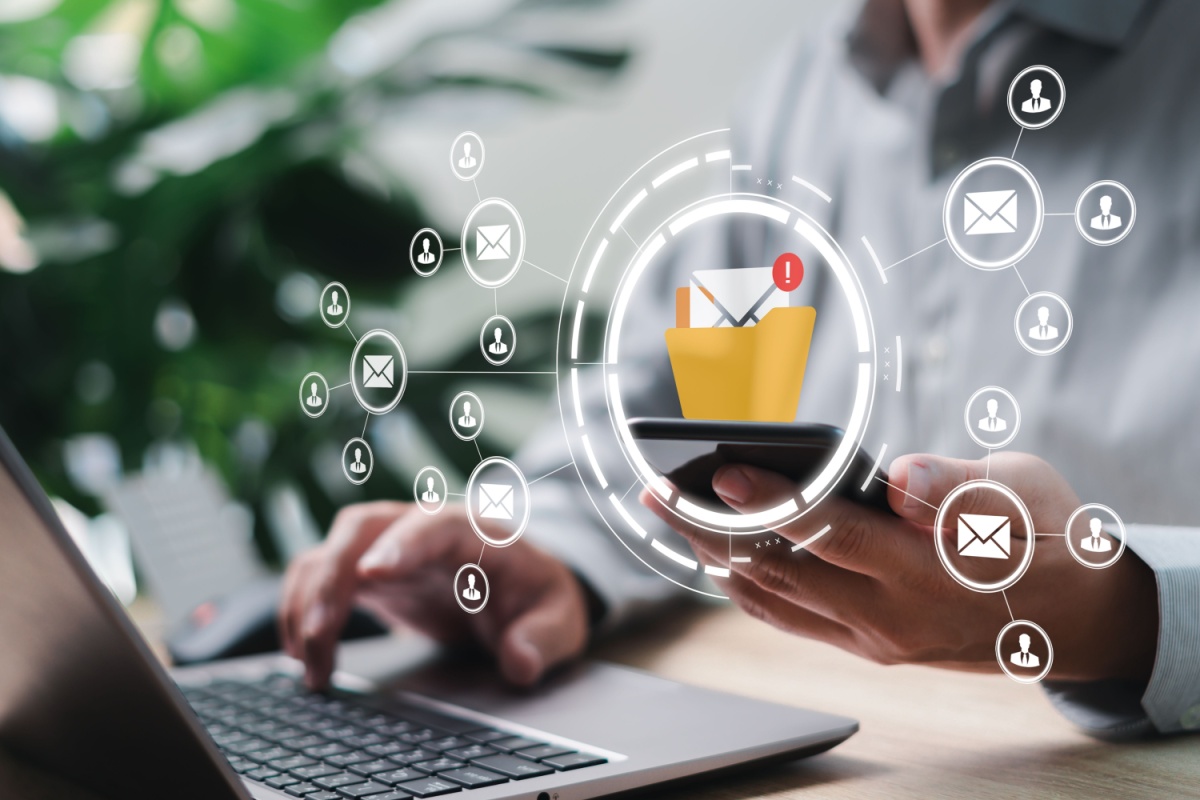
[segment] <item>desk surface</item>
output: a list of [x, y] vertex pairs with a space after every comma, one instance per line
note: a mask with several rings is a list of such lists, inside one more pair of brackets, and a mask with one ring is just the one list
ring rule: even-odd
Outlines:
[[[1145, 798], [1200, 797], [1200, 738], [1184, 737], [1126, 745], [1103, 744], [1081, 734], [1055, 712], [1036, 687], [1018, 685], [1001, 676], [981, 677], [914, 667], [880, 667], [827, 646], [784, 635], [729, 608], [681, 613], [597, 648], [598, 657], [646, 669], [672, 679], [759, 698], [851, 716], [861, 720], [861, 732], [828, 753], [807, 760], [713, 780], [654, 796], [668, 800], [725, 800], [733, 798], [861, 798], [865, 797], [978, 798], [1044, 797], [1083, 798], [1133, 796]], [[52, 784], [42, 788], [34, 775], [0, 758], [0, 796], [17, 800], [85, 800]], [[158, 630], [155, 616], [147, 606], [134, 607], [134, 619], [152, 639]]]

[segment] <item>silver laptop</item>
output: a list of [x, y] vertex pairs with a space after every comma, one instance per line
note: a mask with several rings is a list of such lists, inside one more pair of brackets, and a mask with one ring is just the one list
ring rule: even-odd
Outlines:
[[334, 691], [318, 695], [303, 691], [295, 662], [280, 656], [253, 657], [165, 673], [110, 593], [94, 576], [4, 433], [0, 433], [0, 748], [98, 795], [122, 800], [159, 799], [279, 798], [396, 800], [453, 795], [468, 800], [569, 800], [610, 794], [709, 772], [820, 753], [856, 732], [854, 720], [681, 685], [626, 668], [588, 661], [559, 672], [534, 692], [507, 688], [478, 657], [441, 652], [420, 640], [379, 640], [345, 645]]

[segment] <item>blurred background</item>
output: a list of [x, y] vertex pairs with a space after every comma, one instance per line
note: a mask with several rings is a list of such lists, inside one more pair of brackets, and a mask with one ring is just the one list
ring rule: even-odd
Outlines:
[[[167, 485], [201, 486], [212, 515], [197, 510], [185, 534], [206, 547], [209, 533], [263, 565], [277, 565], [320, 536], [341, 504], [377, 497], [410, 498], [413, 475], [426, 464], [439, 464], [454, 488], [479, 457], [443, 424], [448, 401], [462, 386], [456, 376], [420, 376], [393, 413], [370, 422], [377, 467], [365, 487], [352, 487], [340, 472], [341, 446], [362, 427], [363, 412], [346, 393], [317, 421], [297, 409], [298, 381], [310, 370], [341, 376], [354, 344], [345, 331], [328, 329], [316, 314], [318, 294], [327, 281], [341, 281], [351, 291], [353, 328], [386, 327], [401, 337], [412, 369], [454, 370], [477, 364], [478, 321], [489, 315], [495, 298], [472, 284], [452, 252], [436, 277], [421, 280], [408, 265], [407, 245], [418, 228], [434, 226], [452, 248], [476, 193], [448, 170], [447, 150], [458, 131], [476, 130], [488, 148], [479, 190], [511, 200], [525, 219], [528, 261], [565, 277], [591, 221], [622, 179], [653, 154], [682, 138], [727, 124], [740, 87], [797, 30], [817, 24], [834, 3], [791, 0], [390, 0], [0, 0], [0, 415], [0, 422], [59, 505], [60, 513], [123, 600], [133, 599], [127, 530], [174, 501]], [[513, 369], [551, 370], [562, 283], [548, 279], [517, 281], [499, 291], [498, 304], [522, 334]], [[526, 383], [489, 384], [483, 452], [507, 455], [546, 417], [553, 378], [533, 375]]]

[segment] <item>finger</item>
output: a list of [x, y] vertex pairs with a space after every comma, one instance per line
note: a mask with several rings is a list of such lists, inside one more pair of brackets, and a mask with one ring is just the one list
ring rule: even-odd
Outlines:
[[303, 596], [297, 608], [300, 652], [306, 667], [306, 681], [312, 689], [324, 688], [331, 674], [338, 637], [348, 616], [357, 584], [356, 565], [362, 554], [407, 507], [398, 503], [373, 503], [349, 507], [338, 514], [327, 540], [318, 551], [298, 590]]
[[308, 553], [299, 556], [291, 563], [285, 573], [281, 590], [278, 623], [282, 649], [293, 658], [300, 658], [298, 621], [299, 613], [298, 607], [302, 597], [299, 587], [303, 582], [303, 575], [308, 570]]
[[[924, 454], [900, 456], [893, 461], [888, 470], [889, 481], [888, 496], [889, 504], [896, 513], [919, 524], [933, 525], [939, 504], [956, 487], [968, 481], [988, 478], [988, 466], [985, 461], [954, 459]], [[978, 493], [981, 497], [993, 493]]]
[[[781, 554], [764, 553], [747, 562], [730, 562], [731, 576], [739, 584], [753, 585], [760, 593], [782, 598], [789, 606], [840, 624], [849, 625], [861, 624], [864, 614], [870, 613], [870, 601], [876, 584], [873, 579], [826, 562], [806, 552], [793, 553], [784, 548]], [[697, 555], [721, 564], [728, 559], [728, 545], [709, 536], [692, 542]]]
[[587, 637], [587, 621], [582, 594], [577, 585], [550, 592], [542, 599], [516, 618], [503, 632], [497, 650], [497, 655], [502, 673], [510, 681], [518, 685], [527, 686], [534, 684], [551, 668], [562, 662], [578, 655], [583, 651]]
[[409, 515], [398, 520], [385, 531], [360, 558], [356, 567], [359, 578], [366, 580], [399, 580], [412, 577], [427, 566], [445, 561], [470, 562], [477, 561], [482, 544], [460, 526], [451, 528], [426, 515]]
[[[805, 549], [828, 563], [859, 573], [881, 577], [916, 566], [911, 529], [885, 514], [836, 497], [829, 497], [816, 509], [793, 521], [766, 526], [795, 543], [805, 543]], [[778, 504], [783, 498], [794, 497], [797, 490], [795, 483], [780, 474], [745, 465], [727, 465], [718, 470], [713, 479], [713, 488], [726, 504], [738, 511], [752, 512]], [[827, 524], [830, 529], [817, 537]]]

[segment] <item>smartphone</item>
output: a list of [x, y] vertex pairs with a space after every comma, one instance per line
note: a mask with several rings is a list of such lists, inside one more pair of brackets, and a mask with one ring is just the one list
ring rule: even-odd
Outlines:
[[[806, 484], [825, 466], [844, 437], [844, 431], [834, 426], [815, 424], [793, 424], [691, 420], [670, 418], [636, 418], [629, 420], [629, 429], [646, 461], [696, 503], [715, 509], [729, 510], [712, 489], [713, 475], [725, 464], [744, 464], [779, 473], [801, 484]], [[886, 474], [881, 470], [871, 477], [876, 462], [858, 448], [835, 490], [842, 497], [873, 509], [894, 514], [887, 501]]]

